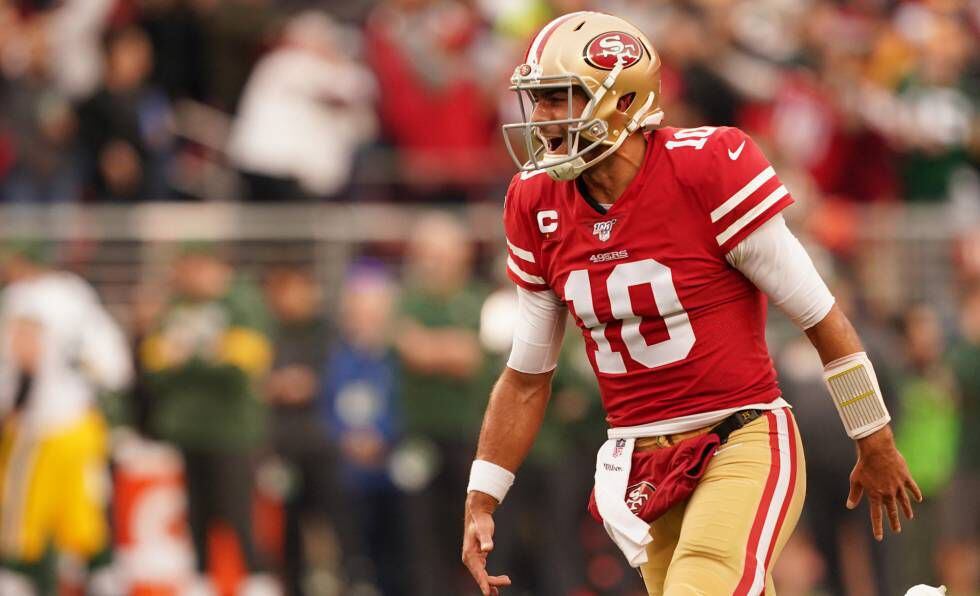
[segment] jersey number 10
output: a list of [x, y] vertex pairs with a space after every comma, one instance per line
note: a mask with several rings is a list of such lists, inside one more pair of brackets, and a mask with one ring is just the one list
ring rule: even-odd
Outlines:
[[[613, 317], [622, 321], [621, 337], [632, 359], [650, 369], [686, 359], [695, 342], [695, 336], [688, 315], [679, 301], [669, 268], [652, 259], [617, 264], [607, 279], [606, 287]], [[610, 374], [622, 374], [627, 370], [621, 353], [613, 351], [605, 334], [607, 324], [599, 322], [595, 312], [588, 269], [572, 270], [564, 284], [565, 299], [572, 303], [573, 312], [588, 329], [596, 345], [595, 360], [598, 371]], [[651, 285], [655, 302], [665, 324], [669, 338], [649, 345], [639, 330], [643, 318], [635, 314], [630, 297], [629, 288], [645, 284]]]

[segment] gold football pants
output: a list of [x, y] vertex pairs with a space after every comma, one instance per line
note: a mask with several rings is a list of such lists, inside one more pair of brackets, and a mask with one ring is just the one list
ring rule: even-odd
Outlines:
[[108, 527], [105, 510], [107, 499], [107, 432], [101, 416], [92, 412], [73, 424], [57, 431], [40, 436], [19, 426], [15, 420], [8, 421], [0, 435], [0, 558], [33, 563], [41, 558], [51, 542], [59, 550], [87, 558], [101, 551], [108, 542]]
[[[805, 493], [805, 464], [798, 429], [790, 410], [785, 408], [768, 412], [732, 434], [726, 443], [719, 448], [690, 499], [675, 506], [651, 525], [652, 543], [647, 547], [648, 563], [640, 568], [648, 593], [653, 596], [775, 595], [770, 573], [773, 563], [795, 527], [800, 515]], [[638, 449], [651, 444], [646, 440], [639, 440]]]

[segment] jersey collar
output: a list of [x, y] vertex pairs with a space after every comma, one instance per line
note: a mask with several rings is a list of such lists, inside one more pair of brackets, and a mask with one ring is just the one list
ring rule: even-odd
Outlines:
[[596, 219], [628, 210], [632, 198], [641, 193], [649, 181], [649, 173], [655, 160], [655, 154], [659, 150], [655, 137], [655, 132], [644, 133], [647, 141], [647, 145], [642, 164], [637, 173], [619, 198], [612, 204], [608, 210], [602, 207], [599, 203], [589, 192], [581, 176], [572, 181], [571, 185], [574, 204], [574, 210], [578, 219]]

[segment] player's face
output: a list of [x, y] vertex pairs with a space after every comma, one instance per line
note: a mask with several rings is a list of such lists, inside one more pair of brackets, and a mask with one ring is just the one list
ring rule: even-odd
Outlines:
[[[541, 89], [530, 94], [533, 102], [533, 110], [531, 116], [531, 122], [542, 122], [575, 118], [582, 114], [588, 102], [585, 93], [578, 89], [574, 89], [570, 99], [567, 88]], [[535, 129], [545, 143], [547, 152], [553, 154], [567, 153], [567, 134], [568, 124], [552, 124]]]

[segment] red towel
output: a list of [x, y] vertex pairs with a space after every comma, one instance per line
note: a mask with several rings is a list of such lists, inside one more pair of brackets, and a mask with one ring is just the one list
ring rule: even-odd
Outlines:
[[[696, 487], [721, 441], [717, 434], [709, 433], [684, 440], [670, 447], [645, 451], [633, 451], [628, 483], [624, 498], [627, 506], [636, 516], [649, 523], [660, 517], [674, 505], [688, 499]], [[592, 516], [602, 524], [602, 518], [597, 507], [594, 488], [589, 499], [588, 508]]]

